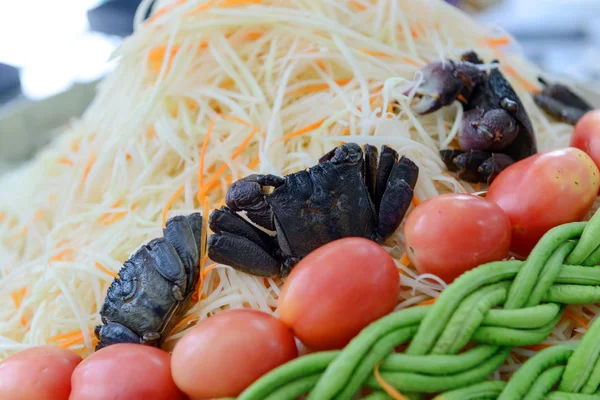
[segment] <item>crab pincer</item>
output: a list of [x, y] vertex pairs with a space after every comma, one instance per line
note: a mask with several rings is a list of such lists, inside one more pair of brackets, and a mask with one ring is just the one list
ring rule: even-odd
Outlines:
[[110, 286], [104, 303], [100, 311], [102, 325], [95, 327], [95, 334], [99, 341], [96, 350], [117, 343], [137, 343], [160, 347], [166, 335], [185, 311], [199, 276], [200, 244], [202, 233], [202, 217], [198, 212], [187, 216], [177, 216], [168, 220], [162, 238], [157, 238], [140, 247], [125, 263], [119, 274]]
[[[212, 212], [209, 221], [209, 227], [213, 232], [208, 241], [208, 255], [213, 261], [231, 266], [246, 273], [266, 277], [285, 277], [298, 261], [317, 248], [332, 241], [346, 237], [364, 237], [380, 243], [390, 237], [399, 226], [412, 200], [418, 177], [418, 167], [408, 158], [399, 156], [391, 147], [383, 146], [378, 162], [378, 152], [373, 146], [365, 145], [364, 151], [356, 143], [349, 143], [335, 148], [323, 156], [314, 167], [282, 177], [271, 175], [252, 175], [235, 182], [227, 193], [226, 206]], [[241, 217], [237, 212], [245, 212], [247, 220]], [[274, 231], [275, 236], [265, 231]]]
[[533, 127], [525, 109], [515, 91], [497, 67], [492, 67], [488, 73], [479, 65], [484, 63], [475, 52], [467, 52], [457, 61], [447, 60], [429, 63], [422, 70], [423, 80], [415, 90], [415, 100], [412, 105], [413, 110], [421, 115], [433, 112], [458, 100], [462, 105], [464, 111], [458, 136], [459, 149], [442, 149], [440, 154], [448, 169], [459, 173], [460, 178], [468, 181], [491, 183], [501, 170], [513, 163], [537, 152], [537, 145]]
[[549, 83], [539, 76], [538, 80], [544, 85], [542, 92], [533, 95], [535, 103], [547, 113], [557, 119], [561, 121], [572, 125], [576, 125], [580, 118], [586, 113], [592, 110], [592, 106], [566, 86], [558, 83]]

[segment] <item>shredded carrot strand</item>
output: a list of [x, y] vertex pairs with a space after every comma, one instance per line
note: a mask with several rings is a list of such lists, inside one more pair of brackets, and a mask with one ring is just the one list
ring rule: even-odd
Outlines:
[[5, 218], [5, 214], [4, 212], [0, 212], [0, 222], [3, 222]]
[[259, 129], [254, 125], [249, 122], [237, 117], [228, 115], [226, 116], [224, 116], [223, 119], [230, 120], [241, 124], [254, 129], [257, 130]]
[[23, 288], [18, 291], [15, 291], [11, 293], [11, 295], [16, 309], [20, 308], [22, 300], [25, 296], [27, 289]]
[[320, 60], [316, 60], [316, 63], [321, 70], [324, 71], [326, 70], [326, 67], [324, 63]]
[[224, 0], [217, 6], [220, 8], [224, 8], [235, 7], [254, 4], [260, 4], [263, 2], [260, 0]]
[[152, 140], [156, 135], [156, 132], [154, 128], [152, 127], [150, 127], [146, 133], [146, 137], [148, 140]]
[[45, 210], [40, 208], [40, 209], [37, 210], [33, 217], [34, 222], [35, 221], [39, 221], [43, 216], [45, 211], [43, 211]]
[[20, 322], [22, 326], [26, 326], [28, 323], [28, 319], [23, 315], [21, 315], [20, 320]]
[[170, 208], [175, 201], [183, 192], [185, 188], [183, 184], [172, 196], [168, 201], [163, 209], [162, 214], [162, 220], [163, 228], [166, 228], [167, 216], [167, 214]]
[[412, 198], [411, 202], [414, 207], [418, 206], [421, 202], [419, 198], [415, 195], [413, 195], [413, 200]]
[[79, 148], [79, 140], [73, 140], [71, 143], [70, 147], [73, 152], [78, 152]]
[[248, 165], [248, 168], [252, 170], [253, 169], [259, 164], [260, 160], [260, 158], [258, 154]]
[[[218, 181], [216, 181], [206, 188], [206, 192], [208, 192], [214, 189], [220, 185], [222, 183]], [[232, 182], [232, 178], [231, 176], [227, 178], [226, 177], [225, 181], [227, 185], [230, 185]]]
[[150, 24], [157, 20], [160, 17], [166, 14], [185, 2], [187, 0], [177, 0], [176, 2], [158, 10], [147, 22], [147, 24]]
[[244, 38], [251, 40], [256, 40], [262, 37], [263, 35], [263, 33], [259, 32], [250, 32], [244, 36], [246, 37]]
[[534, 351], [540, 351], [550, 347], [552, 347], [555, 345], [551, 344], [536, 344], [538, 345], [533, 345], [524, 347], [524, 349]]
[[424, 301], [418, 304], [420, 306], [432, 305], [436, 303], [437, 299], [438, 298], [431, 298], [431, 299]]
[[116, 222], [121, 219], [129, 213], [126, 211], [122, 211], [124, 212], [120, 212], [113, 214], [113, 216], [103, 221], [104, 226], [108, 226]]
[[468, 103], [467, 99], [461, 94], [460, 93], [457, 97], [458, 100], [463, 103]]
[[[328, 89], [331, 87], [328, 84], [324, 83], [325, 84], [321, 84], [313, 85], [298, 89], [289, 91], [287, 93], [288, 95], [295, 94], [299, 94], [310, 93]], [[345, 85], [351, 81], [353, 79], [341, 79], [334, 81], [339, 85]]]
[[199, 6], [195, 9], [186, 14], [187, 15], [193, 15], [203, 11], [211, 7], [214, 3], [214, 1], [210, 1], [208, 2], [203, 4]]
[[58, 163], [63, 165], [72, 166], [74, 165], [73, 161], [72, 161], [67, 158], [62, 158], [58, 160]]
[[351, 1], [351, 4], [356, 7], [360, 9], [361, 10], [363, 10], [367, 8], [367, 6], [363, 5], [363, 4], [356, 1]]
[[403, 61], [409, 64], [413, 65], [417, 67], [420, 67], [424, 65], [424, 63], [413, 59], [408, 57], [402, 57], [402, 61]]
[[219, 85], [220, 88], [225, 89], [232, 88], [235, 83], [232, 79], [228, 79]]
[[392, 57], [390, 54], [382, 52], [373, 51], [366, 49], [361, 48], [360, 51], [366, 54], [376, 57]]
[[[99, 222], [100, 222], [110, 217], [115, 214], [112, 212], [107, 212], [109, 213], [105, 213], [99, 220]], [[121, 204], [121, 200], [116, 201], [111, 207], [112, 208], [118, 208]]]
[[57, 341], [65, 339], [69, 339], [70, 338], [78, 336], [76, 335], [81, 335], [81, 331], [77, 330], [79, 331], [74, 331], [66, 333], [53, 336], [47, 339], [49, 342]]
[[409, 400], [404, 396], [398, 391], [390, 384], [384, 380], [379, 371], [379, 368], [381, 361], [378, 361], [374, 369], [374, 376], [377, 382], [387, 394], [395, 400]]
[[[202, 199], [206, 195], [207, 191], [207, 187], [208, 187], [218, 180], [222, 173], [226, 171], [227, 167], [227, 164], [222, 164], [220, 167], [203, 186], [200, 190], [198, 194], [198, 199]], [[232, 155], [231, 160], [233, 160], [249, 145], [251, 140], [257, 131], [253, 130], [236, 150]]]
[[95, 162], [96, 158], [94, 154], [92, 154], [89, 159], [88, 163], [84, 171], [84, 175], [82, 181], [83, 184], [86, 181], [90, 171], [92, 167], [94, 162]]
[[404, 254], [399, 261], [402, 265], [406, 267], [410, 264], [410, 260], [406, 253]]
[[95, 262], [95, 267], [105, 273], [116, 279], [119, 278], [118, 274], [108, 269], [98, 262]]
[[315, 122], [296, 131], [289, 134], [285, 135], [280, 138], [279, 138], [274, 141], [286, 141], [301, 135], [305, 133], [309, 132], [318, 128], [323, 124], [325, 120], [321, 120], [316, 122]]
[[63, 342], [59, 343], [59, 346], [63, 348], [67, 348], [75, 344], [77, 344], [83, 342], [83, 335], [84, 334], [80, 333], [79, 334], [71, 339], [67, 340]]
[[73, 249], [69, 248], [66, 249], [58, 253], [51, 258], [51, 261], [59, 261], [68, 259], [72, 259]]
[[510, 75], [514, 77], [515, 79], [519, 81], [524, 88], [529, 91], [536, 94], [540, 92], [540, 89], [534, 84], [530, 82], [519, 74], [513, 67], [507, 64], [502, 64], [501, 67], [502, 68]]
[[505, 46], [511, 43], [512, 41], [510, 37], [506, 36], [502, 36], [500, 37], [492, 38], [488, 38], [484, 41], [487, 46], [492, 47], [498, 47]]
[[565, 316], [573, 320], [574, 321], [587, 331], [589, 328], [588, 323], [582, 318], [569, 309], [567, 308], [564, 313]]
[[132, 158], [131, 154], [127, 153], [126, 154], [126, 159], [127, 161], [131, 161], [132, 159]]
[[204, 270], [203, 275], [204, 280], [208, 275], [213, 269], [217, 267], [217, 263], [209, 265], [209, 266]]

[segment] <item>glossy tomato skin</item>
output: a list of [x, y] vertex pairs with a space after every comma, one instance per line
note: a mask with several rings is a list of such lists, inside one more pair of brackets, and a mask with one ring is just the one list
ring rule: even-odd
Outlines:
[[344, 238], [327, 244], [310, 253], [295, 266], [284, 284], [280, 295], [278, 308], [281, 320], [291, 327], [297, 337], [308, 347], [313, 350], [325, 350], [342, 348], [364, 328], [372, 322], [391, 312], [397, 304], [399, 291], [399, 273], [391, 256], [380, 246], [374, 242], [363, 238]]
[[500, 173], [490, 186], [485, 199], [499, 205], [509, 217], [513, 229], [511, 250], [521, 257], [526, 257], [544, 234], [553, 227], [570, 222], [581, 221], [592, 207], [600, 186], [600, 172], [590, 157], [584, 152], [575, 148], [566, 148], [533, 155], [512, 165]]
[[176, 387], [171, 376], [170, 361], [170, 355], [164, 351], [150, 346], [138, 344], [114, 344], [99, 350], [87, 357], [74, 371], [71, 379], [72, 387], [72, 393], [68, 400], [119, 400], [123, 399], [132, 400], [185, 400], [186, 398]]
[[298, 353], [295, 340], [290, 330], [275, 317], [261, 311], [246, 309], [236, 309], [221, 312], [208, 318], [189, 330], [180, 340], [173, 350], [172, 369], [174, 379], [179, 388], [194, 400], [209, 399], [223, 397], [235, 397], [256, 380], [269, 371], [297, 357]]
[[434, 274], [449, 284], [465, 272], [487, 262], [502, 260], [509, 255], [511, 239], [511, 225], [508, 217], [500, 207], [478, 196], [462, 194], [444, 194], [428, 199], [420, 204], [409, 214], [404, 229], [406, 253], [412, 263], [420, 274], [427, 273]]
[[600, 110], [593, 110], [584, 115], [575, 126], [570, 143], [571, 146], [582, 150], [590, 156], [598, 168], [600, 169]]
[[82, 360], [80, 356], [68, 350], [57, 347], [41, 346], [23, 350], [6, 359], [0, 363], [0, 399], [15, 400], [68, 400], [71, 389], [71, 373]]

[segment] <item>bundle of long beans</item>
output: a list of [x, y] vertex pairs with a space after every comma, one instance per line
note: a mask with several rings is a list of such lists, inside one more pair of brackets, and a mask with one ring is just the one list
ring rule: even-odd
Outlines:
[[[600, 303], [600, 211], [590, 221], [565, 224], [552, 229], [541, 239], [526, 261], [509, 260], [484, 264], [462, 275], [444, 290], [434, 305], [405, 309], [386, 316], [369, 325], [342, 350], [309, 354], [283, 365], [262, 377], [239, 396], [238, 400], [276, 400], [294, 399], [306, 393], [308, 400], [351, 399], [364, 388], [376, 389], [369, 399], [389, 398], [374, 375], [374, 370], [377, 365], [383, 380], [409, 398], [418, 398], [424, 394], [438, 394], [438, 399], [499, 399], [503, 400], [534, 399], [600, 399], [600, 323], [594, 323], [578, 346], [564, 345], [543, 350], [527, 361], [507, 382], [485, 380], [507, 359], [512, 347], [535, 345], [547, 338], [569, 304]], [[405, 352], [396, 352], [395, 347], [408, 343]]]

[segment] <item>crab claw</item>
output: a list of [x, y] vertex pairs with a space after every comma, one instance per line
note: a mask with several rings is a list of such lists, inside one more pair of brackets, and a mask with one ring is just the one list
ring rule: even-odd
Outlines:
[[545, 86], [542, 92], [533, 96], [535, 103], [547, 113], [561, 121], [573, 125], [575, 125], [583, 115], [592, 109], [592, 106], [573, 92], [566, 86], [559, 84], [550, 84], [541, 77], [537, 79]]
[[509, 166], [515, 162], [511, 157], [505, 154], [499, 153], [493, 153], [490, 157], [483, 162], [478, 168], [478, 172], [481, 178], [489, 184], [497, 177], [499, 173]]
[[461, 148], [465, 150], [494, 151], [501, 150], [511, 143], [516, 137], [519, 132], [519, 127], [516, 121], [509, 113], [502, 109], [494, 109], [486, 111], [478, 107], [466, 112], [463, 117], [462, 122], [462, 128], [458, 137]]
[[[470, 94], [473, 88], [482, 78], [482, 72], [472, 63], [460, 61], [456, 62], [449, 60], [445, 60], [447, 61], [430, 63], [421, 69], [423, 76], [423, 80], [416, 90], [411, 106], [414, 111], [420, 114], [428, 114], [450, 104], [458, 98], [464, 92]], [[410, 93], [410, 89], [406, 94]]]

